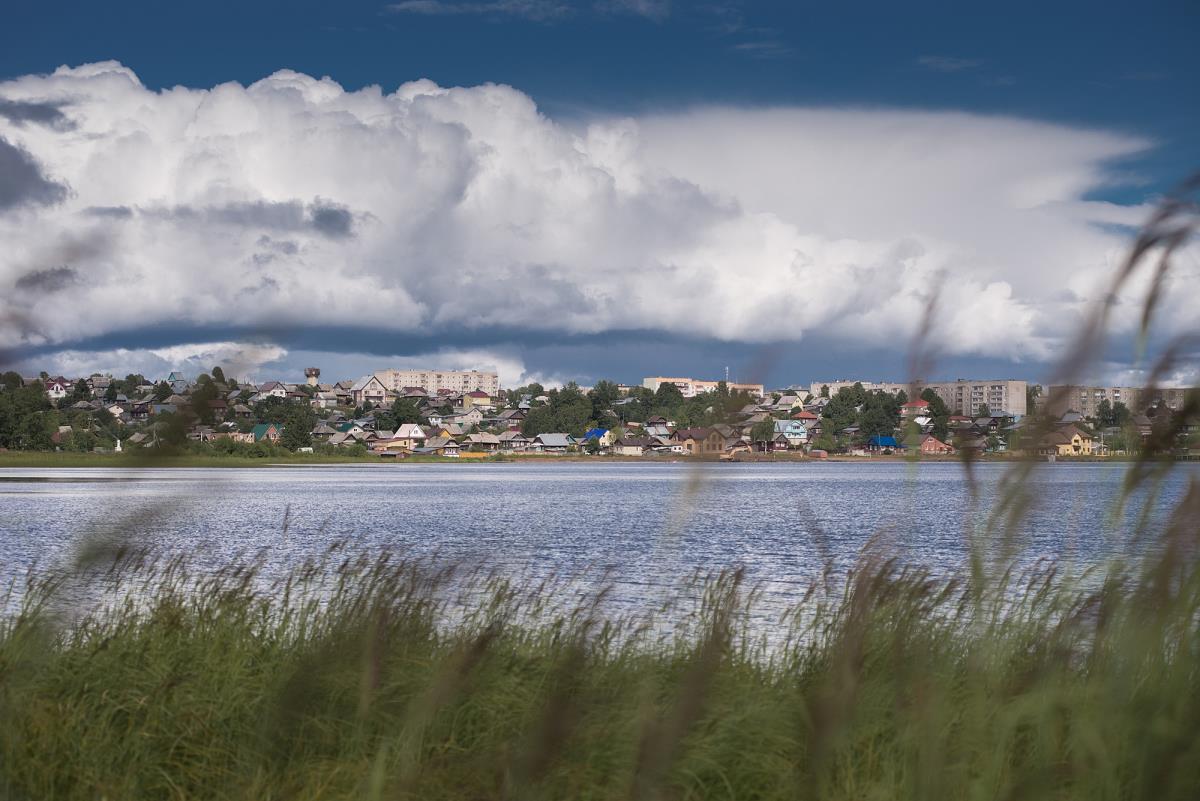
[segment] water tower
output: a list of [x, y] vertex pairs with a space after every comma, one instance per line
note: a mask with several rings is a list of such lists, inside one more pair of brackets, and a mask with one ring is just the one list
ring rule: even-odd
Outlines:
[[308, 386], [316, 386], [321, 372], [319, 368], [313, 367], [309, 367], [304, 370]]

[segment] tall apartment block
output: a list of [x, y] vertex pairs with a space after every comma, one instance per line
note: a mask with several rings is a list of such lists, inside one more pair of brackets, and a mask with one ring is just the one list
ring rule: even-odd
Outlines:
[[1051, 403], [1049, 410], [1052, 414], [1062, 414], [1069, 410], [1077, 411], [1087, 417], [1096, 417], [1101, 402], [1107, 400], [1113, 407], [1118, 401], [1134, 413], [1140, 412], [1153, 405], [1161, 405], [1174, 410], [1182, 408], [1188, 388], [1157, 388], [1151, 393], [1140, 387], [1058, 385], [1048, 387], [1043, 396], [1043, 401]]
[[399, 392], [408, 387], [420, 387], [432, 395], [443, 389], [458, 393], [464, 393], [474, 391], [484, 391], [490, 396], [498, 395], [500, 386], [497, 372], [468, 371], [398, 370], [390, 369], [376, 372], [375, 376], [389, 391]]
[[[698, 380], [690, 378], [656, 376], [643, 379], [642, 386], [655, 392], [660, 385], [666, 383], [675, 385], [684, 397], [690, 398], [702, 393], [715, 391], [718, 387], [719, 381]], [[744, 391], [756, 397], [762, 398], [764, 394], [764, 385], [728, 382], [727, 387], [730, 392]]]
[[835, 381], [813, 382], [810, 386], [810, 392], [814, 397], [819, 396], [822, 388], [827, 386], [831, 397], [844, 387], [851, 387], [858, 382], [867, 392], [882, 391], [894, 394], [902, 391], [911, 396], [917, 396], [927, 388], [933, 390], [945, 403], [952, 414], [976, 417], [984, 406], [993, 413], [1002, 412], [1018, 416], [1027, 415], [1026, 381], [1010, 379], [935, 381], [919, 381], [911, 383], [857, 381], [845, 379]]

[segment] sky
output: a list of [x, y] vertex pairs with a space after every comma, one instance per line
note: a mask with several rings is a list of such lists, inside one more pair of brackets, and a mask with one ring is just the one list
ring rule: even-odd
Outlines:
[[[666, 0], [409, 0], [398, 2], [10, 2], [0, 16], [0, 362], [24, 372], [199, 372], [219, 363], [235, 376], [300, 380], [307, 365], [334, 381], [393, 366], [497, 369], [506, 385], [672, 375], [761, 381], [777, 387], [833, 378], [904, 379], [911, 342], [934, 296], [936, 359], [927, 378], [1042, 378], [1062, 352], [1159, 198], [1200, 166], [1200, 7], [1193, 2], [1008, 4], [964, 14], [962, 3], [670, 2]], [[1200, 260], [1194, 245], [1179, 257], [1155, 331], [1158, 342], [1195, 328], [1200, 298]], [[1106, 382], [1137, 380], [1136, 305], [1147, 284], [1136, 280], [1116, 308], [1113, 342], [1089, 377]]]

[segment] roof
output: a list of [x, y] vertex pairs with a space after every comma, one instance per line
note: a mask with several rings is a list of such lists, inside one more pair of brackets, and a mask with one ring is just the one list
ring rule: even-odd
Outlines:
[[572, 438], [568, 433], [544, 433], [537, 436], [534, 441], [540, 442], [543, 446], [550, 447], [569, 447], [572, 443]]
[[491, 397], [485, 392], [480, 390], [477, 390], [467, 393], [467, 397], [478, 398], [486, 398]]
[[897, 441], [894, 436], [887, 436], [875, 435], [870, 437], [867, 443], [869, 447], [898, 448], [902, 447]]
[[418, 425], [414, 423], [407, 423], [399, 426], [394, 435], [395, 438], [416, 438], [425, 439], [425, 434], [422, 428]]
[[584, 433], [583, 438], [584, 440], [593, 439], [599, 439], [608, 434], [608, 430], [597, 427], [588, 430]]

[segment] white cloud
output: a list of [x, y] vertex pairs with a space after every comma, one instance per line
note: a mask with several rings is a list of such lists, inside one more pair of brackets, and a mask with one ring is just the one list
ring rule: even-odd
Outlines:
[[33, 375], [41, 371], [73, 377], [98, 373], [122, 376], [132, 373], [142, 375], [152, 380], [159, 379], [176, 370], [190, 376], [208, 372], [215, 366], [220, 366], [229, 378], [256, 378], [263, 365], [282, 361], [288, 352], [279, 346], [232, 342], [209, 342], [148, 349], [117, 349], [93, 351], [65, 350], [42, 356], [27, 359], [13, 366], [21, 374]]
[[[941, 287], [945, 352], [1040, 360], [1053, 353], [1065, 326], [1121, 256], [1127, 240], [1110, 226], [1137, 223], [1146, 210], [1084, 201], [1088, 193], [1114, 180], [1107, 164], [1150, 146], [1131, 135], [962, 113], [874, 110], [713, 108], [599, 121], [579, 129], [546, 118], [527, 95], [502, 85], [447, 89], [422, 79], [385, 94], [378, 86], [347, 93], [334, 82], [284, 70], [252, 85], [149, 91], [129, 69], [109, 61], [0, 83], [0, 98], [58, 104], [71, 123], [57, 126], [0, 120], [0, 133], [70, 190], [60, 203], [0, 213], [0, 348], [62, 343], [145, 325], [262, 327], [363, 326], [424, 334], [492, 327], [574, 334], [638, 328], [753, 342], [800, 338], [816, 329], [871, 346], [904, 343], [934, 286]], [[1195, 287], [1181, 286], [1165, 319], [1184, 319], [1197, 300]]]

